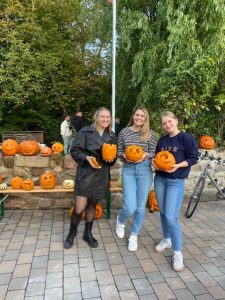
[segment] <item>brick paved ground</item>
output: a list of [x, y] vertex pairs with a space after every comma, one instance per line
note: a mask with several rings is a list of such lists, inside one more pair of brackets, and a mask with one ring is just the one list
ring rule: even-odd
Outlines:
[[[114, 211], [112, 219], [108, 221], [104, 218], [95, 223], [94, 233], [99, 242], [99, 247], [91, 250], [82, 239], [84, 224], [80, 225], [78, 237], [74, 246], [68, 250], [63, 250], [63, 242], [69, 226], [68, 211], [64, 210], [26, 211], [7, 211], [6, 216], [0, 223], [0, 299], [11, 300], [17, 299], [36, 300], [63, 299], [67, 300], [94, 299], [116, 300], [135, 299], [149, 300], [158, 299], [196, 299], [200, 300], [219, 299], [225, 299], [225, 202], [202, 203], [192, 219], [187, 219], [182, 215], [182, 222], [184, 245], [185, 271], [176, 274], [171, 268], [171, 250], [166, 250], [165, 255], [155, 253], [154, 248], [155, 243], [160, 239], [160, 222], [158, 213], [151, 214], [147, 211], [143, 229], [139, 241], [139, 248], [136, 253], [132, 253], [127, 250], [127, 239], [118, 239], [115, 235], [115, 221], [116, 211]], [[130, 228], [129, 224], [126, 228], [128, 236]]]

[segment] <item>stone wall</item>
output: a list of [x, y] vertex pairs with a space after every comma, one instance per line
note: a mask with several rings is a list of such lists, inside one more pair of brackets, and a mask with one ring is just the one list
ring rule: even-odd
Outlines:
[[[0, 173], [3, 177], [3, 181], [10, 185], [10, 181], [13, 176], [20, 176], [26, 178], [30, 177], [35, 181], [35, 185], [39, 185], [39, 176], [47, 170], [53, 171], [57, 177], [57, 184], [61, 184], [66, 179], [74, 179], [76, 172], [76, 164], [72, 159], [70, 155], [64, 157], [60, 154], [56, 153], [49, 157], [16, 155], [14, 157], [4, 156], [0, 153]], [[6, 203], [6, 208], [44, 209], [59, 208], [66, 208], [71, 206], [72, 199], [73, 197], [71, 193], [46, 193], [44, 192], [40, 194], [14, 194], [9, 197]], [[185, 193], [185, 201], [187, 201], [200, 174], [204, 169], [206, 161], [202, 160], [192, 167], [189, 177], [186, 182]], [[119, 159], [111, 170], [111, 187], [121, 186], [121, 168], [122, 164], [120, 160]], [[208, 201], [212, 200], [216, 200], [217, 191], [210, 183], [207, 179], [202, 200]], [[212, 168], [211, 172], [214, 177], [218, 178], [225, 188], [225, 175], [224, 177], [225, 166], [219, 166], [212, 162]], [[112, 208], [120, 208], [122, 205], [122, 193], [117, 192], [112, 194]], [[219, 147], [218, 149], [209, 151], [209, 155], [213, 155], [225, 159], [225, 149]], [[101, 200], [104, 207], [106, 206], [106, 200]]]

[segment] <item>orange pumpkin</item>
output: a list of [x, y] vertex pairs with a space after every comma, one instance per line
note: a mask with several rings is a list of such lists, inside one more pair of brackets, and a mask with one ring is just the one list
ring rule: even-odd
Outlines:
[[31, 156], [35, 155], [39, 152], [40, 148], [39, 150], [39, 145], [36, 141], [32, 140], [26, 140], [28, 141], [24, 141], [20, 143], [20, 153], [26, 156]]
[[92, 162], [97, 168], [101, 168], [101, 164], [100, 166], [99, 164], [95, 157], [94, 156], [91, 160]]
[[23, 180], [21, 177], [15, 176], [17, 177], [13, 177], [11, 180], [11, 185], [12, 189], [20, 189], [22, 188]]
[[117, 146], [114, 144], [110, 144], [104, 143], [102, 147], [102, 156], [103, 160], [109, 161], [113, 161], [116, 157], [117, 153]]
[[53, 153], [62, 153], [64, 149], [64, 147], [62, 143], [57, 142], [52, 145], [52, 149]]
[[204, 149], [205, 149], [209, 150], [214, 148], [216, 144], [213, 138], [210, 136], [204, 135], [206, 136], [201, 136], [199, 139], [199, 148]]
[[168, 151], [161, 151], [157, 153], [155, 157], [154, 162], [157, 167], [162, 170], [170, 170], [172, 169], [172, 165], [176, 164], [176, 161], [174, 155]]
[[127, 147], [125, 153], [126, 157], [129, 161], [136, 162], [142, 159], [144, 152], [141, 146], [137, 145], [132, 145]]
[[51, 148], [50, 148], [47, 146], [43, 147], [41, 150], [41, 154], [43, 157], [47, 157], [51, 156], [52, 152]]
[[153, 189], [149, 194], [148, 199], [148, 203], [150, 211], [151, 212], [158, 211], [160, 210], [158, 206], [156, 197], [155, 192]]
[[16, 141], [12, 139], [9, 139], [5, 140], [2, 144], [2, 151], [4, 155], [11, 156], [15, 155], [17, 152], [18, 145]]
[[55, 187], [56, 183], [56, 177], [54, 173], [50, 172], [45, 172], [47, 173], [43, 173], [40, 177], [40, 184], [43, 189], [53, 189]]
[[3, 179], [2, 175], [0, 175], [0, 185], [2, 183]]
[[[97, 203], [96, 208], [94, 219], [96, 219], [96, 220], [101, 218], [103, 213], [103, 209], [101, 205], [99, 203], [98, 205]], [[71, 207], [69, 210], [69, 215], [71, 218], [72, 212], [73, 214], [74, 207]], [[85, 210], [82, 214], [82, 219], [85, 219]]]
[[34, 181], [31, 179], [25, 179], [24, 181], [23, 179], [22, 185], [22, 189], [25, 190], [32, 190], [34, 187]]

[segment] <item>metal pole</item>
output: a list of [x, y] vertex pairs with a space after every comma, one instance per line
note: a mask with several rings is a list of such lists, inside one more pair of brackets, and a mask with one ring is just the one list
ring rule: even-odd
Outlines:
[[112, 25], [113, 29], [112, 44], [112, 128], [114, 132], [115, 130], [115, 103], [116, 85], [116, 0], [112, 0], [113, 16]]

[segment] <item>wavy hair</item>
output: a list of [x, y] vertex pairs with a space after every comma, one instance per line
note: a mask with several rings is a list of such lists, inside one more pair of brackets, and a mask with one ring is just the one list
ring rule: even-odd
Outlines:
[[110, 123], [108, 127], [109, 134], [110, 133], [112, 133], [112, 121], [111, 114], [110, 110], [104, 107], [100, 107], [95, 113], [93, 118], [94, 120], [94, 126], [97, 131], [98, 129], [98, 124], [97, 120], [99, 116], [102, 111], [108, 111], [110, 115]]
[[133, 119], [134, 115], [135, 114], [138, 109], [139, 111], [139, 109], [143, 111], [145, 116], [145, 120], [143, 125], [141, 129], [141, 141], [148, 141], [150, 137], [150, 133], [149, 118], [149, 114], [147, 109], [143, 106], [135, 106], [132, 111], [131, 114], [131, 116], [129, 122], [127, 126], [129, 127], [133, 125], [134, 123]]

